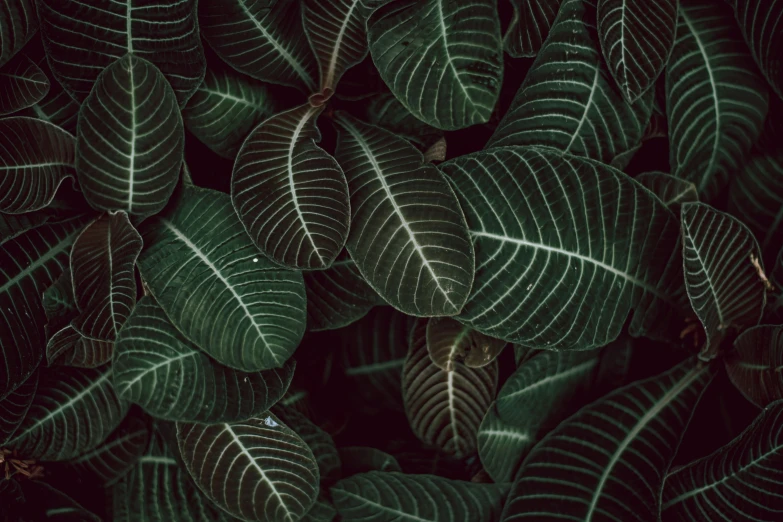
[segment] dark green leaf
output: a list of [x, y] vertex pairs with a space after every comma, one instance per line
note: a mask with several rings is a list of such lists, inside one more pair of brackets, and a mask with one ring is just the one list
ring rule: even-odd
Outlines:
[[362, 118], [368, 122], [390, 131], [406, 139], [423, 150], [442, 137], [443, 131], [426, 124], [416, 117], [398, 101], [396, 97], [390, 92], [384, 92], [371, 97], [364, 106], [361, 111]]
[[698, 201], [698, 192], [694, 184], [684, 179], [661, 172], [654, 171], [640, 174], [634, 178], [660, 198], [662, 202], [673, 211], [679, 213], [680, 206], [685, 203]]
[[393, 456], [376, 448], [356, 446], [339, 448], [339, 454], [342, 466], [342, 476], [347, 477], [361, 473], [372, 471], [376, 471], [398, 472], [402, 471], [398, 462]]
[[38, 521], [91, 522], [102, 522], [100, 517], [85, 508], [65, 493], [42, 481], [34, 480], [22, 483], [22, 490], [27, 501], [22, 509], [25, 517]]
[[514, 57], [533, 57], [538, 53], [546, 39], [560, 7], [561, 0], [509, 0], [514, 10], [514, 14], [504, 36], [504, 47], [507, 53]]
[[426, 332], [426, 340], [427, 348], [430, 358], [435, 365], [446, 371], [452, 371], [456, 365], [464, 363], [469, 368], [479, 368], [492, 363], [506, 346], [507, 342], [486, 336], [448, 317], [434, 318], [427, 321]]
[[43, 305], [47, 319], [47, 337], [51, 337], [53, 333], [57, 332], [69, 325], [70, 321], [78, 314], [78, 311], [73, 293], [73, 286], [71, 278], [70, 269], [67, 269], [58, 277], [56, 281], [43, 292]]
[[49, 91], [50, 82], [43, 72], [31, 59], [24, 55], [19, 55], [17, 59], [0, 70], [0, 115], [7, 115], [35, 104], [43, 99]]
[[7, 441], [11, 439], [27, 413], [31, 405], [38, 387], [39, 376], [38, 372], [35, 372], [10, 394], [0, 401], [0, 446], [4, 445]]
[[0, 20], [0, 67], [6, 64], [27, 42], [36, 32], [38, 28], [38, 17], [36, 13], [36, 4], [34, 0], [2, 0]]
[[339, 478], [341, 467], [341, 460], [336, 446], [331, 436], [306, 416], [293, 408], [283, 406], [278, 404], [270, 411], [304, 441], [313, 453], [318, 466], [321, 484], [330, 484]]
[[743, 332], [734, 342], [735, 350], [726, 360], [726, 366], [729, 377], [736, 387], [750, 400], [759, 406], [764, 407], [775, 401], [783, 398], [783, 373], [781, 369], [783, 365], [783, 326], [762, 325], [751, 328]]
[[754, 57], [758, 65], [779, 97], [783, 100], [783, 30], [783, 0], [733, 0], [736, 18]]
[[[48, 365], [61, 365], [88, 368], [94, 368], [102, 365], [111, 360], [113, 351], [113, 342], [88, 337], [81, 333], [70, 324], [57, 331], [49, 337], [46, 348], [46, 358]], [[48, 323], [47, 332], [52, 333]]]

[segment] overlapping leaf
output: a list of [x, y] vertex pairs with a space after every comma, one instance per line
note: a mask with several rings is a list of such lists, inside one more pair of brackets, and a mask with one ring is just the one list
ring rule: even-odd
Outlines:
[[211, 149], [222, 156], [231, 159], [235, 158], [245, 138], [256, 125], [276, 112], [277, 103], [271, 96], [265, 85], [232, 71], [226, 67], [220, 68], [209, 67], [204, 79], [181, 112], [185, 127]]
[[670, 136], [670, 162], [673, 175], [692, 181], [705, 201], [710, 201], [726, 186], [730, 173], [739, 169], [745, 156], [760, 133], [767, 111], [768, 95], [764, 80], [753, 61], [728, 5], [707, 0], [681, 0], [675, 42], [666, 70], [666, 102]]
[[585, 349], [604, 345], [616, 338], [631, 309], [636, 308], [631, 327], [635, 334], [658, 328], [674, 306], [667, 294], [671, 287], [681, 286], [681, 273], [673, 259], [677, 256], [678, 224], [673, 214], [652, 194], [625, 175], [605, 165], [548, 150], [525, 147], [503, 147], [461, 157], [441, 165], [459, 198], [476, 250], [476, 276], [470, 296], [459, 320], [490, 336], [535, 347], [555, 349]]
[[66, 493], [40, 480], [32, 480], [22, 483], [22, 490], [27, 501], [22, 510], [25, 519], [38, 520], [92, 522], [102, 522], [101, 518], [83, 506]]
[[103, 365], [111, 360], [113, 351], [113, 342], [102, 340], [86, 336], [69, 324], [61, 329], [56, 331], [52, 335], [48, 322], [47, 330], [51, 335], [48, 340], [46, 347], [46, 360], [49, 365], [61, 365], [88, 368], [93, 368]]
[[477, 444], [477, 432], [482, 419], [496, 393], [498, 381], [498, 364], [496, 360], [481, 368], [471, 368], [457, 363], [451, 371], [446, 371], [437, 366], [429, 356], [426, 337], [427, 320], [419, 318], [412, 333], [410, 349], [406, 358], [402, 376], [402, 393], [407, 417], [415, 434], [423, 441], [459, 458], [464, 457], [475, 451]]
[[593, 21], [596, 17], [596, 0], [564, 0], [549, 36], [516, 95], [511, 106], [485, 148], [513, 145], [531, 145], [552, 147], [561, 151], [598, 160], [608, 164], [620, 156], [625, 164], [641, 140], [652, 110], [653, 93], [649, 92], [634, 104], [629, 105], [618, 90], [608, 68], [601, 55], [598, 33]]
[[341, 459], [334, 441], [330, 435], [304, 414], [291, 407], [277, 404], [270, 411], [299, 437], [305, 442], [312, 452], [318, 466], [320, 482], [322, 484], [331, 484], [339, 477], [341, 469]]
[[739, 328], [759, 324], [766, 301], [766, 289], [758, 271], [764, 269], [758, 245], [751, 232], [739, 221], [702, 203], [689, 203], [682, 206], [683, 258], [686, 288], [693, 309], [704, 327], [707, 338], [707, 349], [714, 350], [729, 328]]
[[323, 109], [306, 104], [271, 117], [256, 128], [244, 143], [235, 162], [231, 190], [232, 200], [243, 224], [257, 246], [275, 262], [291, 267], [303, 269], [324, 269], [329, 267], [344, 246], [348, 231], [350, 215], [347, 184], [341, 168], [334, 159], [315, 143], [321, 139], [315, 121]]
[[302, 439], [269, 412], [241, 423], [212, 425], [177, 423], [177, 439], [185, 465], [200, 489], [214, 502], [229, 513], [244, 520], [261, 521], [282, 520], [296, 522], [307, 512], [315, 501], [318, 491], [318, 468], [312, 452]]
[[396, 97], [390, 92], [384, 92], [379, 94], [371, 96], [361, 108], [361, 116], [363, 120], [392, 132], [399, 136], [403, 137], [415, 145], [422, 151], [437, 141], [443, 136], [443, 132], [425, 123], [416, 117], [398, 101]]
[[458, 363], [462, 363], [471, 368], [479, 368], [487, 365], [494, 361], [506, 345], [505, 341], [492, 338], [475, 331], [453, 319], [447, 317], [430, 319], [427, 323], [426, 330], [426, 344], [430, 358], [434, 364], [446, 371], [452, 371]]
[[783, 100], [783, 33], [781, 29], [783, 25], [783, 0], [736, 0], [732, 2], [736, 18], [754, 57], [758, 65], [768, 80], [774, 92]]
[[112, 369], [107, 365], [99, 369], [51, 368], [42, 370], [37, 392], [28, 413], [9, 444], [22, 454], [40, 460], [60, 461], [70, 459], [97, 447], [119, 425], [128, 409], [128, 404], [116, 395], [111, 384]]
[[339, 447], [339, 452], [342, 468], [342, 475], [346, 477], [357, 474], [371, 471], [402, 472], [400, 465], [394, 457], [376, 448], [356, 446]]
[[71, 244], [86, 221], [78, 218], [61, 223], [37, 227], [14, 239], [4, 242], [0, 251], [0, 400], [25, 381], [42, 359], [46, 342], [45, 337], [46, 314], [42, 302], [42, 294], [59, 276], [67, 266]]
[[78, 122], [76, 167], [80, 185], [88, 202], [95, 208], [105, 210], [123, 210], [132, 216], [147, 216], [159, 212], [165, 205], [174, 190], [183, 159], [184, 149], [184, 128], [174, 92], [162, 74], [152, 63], [129, 53], [106, 68], [98, 78], [92, 91], [82, 106]]
[[85, 2], [78, 0], [39, 0], [38, 9], [49, 64], [56, 79], [75, 100], [82, 102], [91, 91], [101, 72], [116, 60], [131, 52], [137, 59], [151, 62], [164, 74], [176, 94], [176, 104], [184, 105], [203, 79], [206, 64], [200, 39], [196, 14], [196, 0], [153, 0], [141, 3], [100, 0]]
[[[62, 87], [58, 81], [51, 80], [48, 92], [43, 99], [33, 105], [23, 112], [24, 115], [37, 118], [48, 122], [58, 126], [72, 134], [76, 134], [79, 109], [79, 105]], [[45, 56], [37, 62], [37, 66], [45, 72], [47, 78], [54, 78], [45, 57]]]
[[627, 386], [584, 408], [561, 424], [536, 446], [525, 460], [512, 488], [501, 518], [502, 522], [554, 518], [591, 521], [599, 520], [648, 521], [657, 519], [661, 486], [692, 413], [712, 374], [709, 369], [697, 366], [694, 360], [690, 360], [661, 375]]
[[151, 296], [145, 296], [139, 303], [117, 339], [114, 360], [114, 386], [121, 397], [138, 404], [157, 418], [195, 422], [230, 422], [244, 420], [264, 412], [279, 400], [287, 390], [293, 375], [294, 361], [287, 362], [281, 369], [247, 373], [231, 369], [214, 361], [190, 342], [170, 323], [163, 310]]
[[783, 326], [762, 325], [745, 330], [735, 341], [735, 350], [726, 360], [726, 366], [729, 377], [736, 387], [750, 400], [762, 408], [777, 400], [783, 399], [783, 374], [780, 369], [783, 365]]
[[508, 485], [479, 484], [454, 480], [432, 475], [408, 475], [392, 472], [373, 471], [344, 479], [331, 488], [332, 497], [342, 519], [347, 522], [370, 520], [374, 522], [440, 522], [447, 520], [454, 522], [492, 522], [497, 520]]
[[303, 522], [332, 522], [337, 514], [336, 510], [329, 501], [327, 496], [322, 492], [319, 497], [310, 509], [301, 520]]
[[0, 191], [0, 211], [7, 213], [21, 213], [41, 209], [50, 203], [63, 180], [73, 175], [75, 148], [76, 143], [72, 135], [51, 124], [27, 117], [13, 117], [0, 120]]
[[208, 2], [200, 2], [198, 7], [200, 28], [204, 37], [221, 58], [237, 70], [256, 79], [293, 86], [312, 92], [316, 87], [317, 66], [303, 33], [300, 2], [276, 2], [237, 0], [216, 0]]
[[685, 203], [698, 201], [698, 191], [693, 183], [682, 178], [677, 177], [661, 172], [654, 171], [642, 173], [634, 178], [660, 198], [665, 205], [674, 211], [678, 213], [681, 205]]
[[513, 57], [533, 57], [538, 53], [546, 39], [560, 7], [561, 0], [510, 0], [515, 13], [504, 35], [504, 47], [506, 52]]
[[351, 197], [351, 228], [346, 247], [365, 279], [387, 302], [405, 313], [420, 316], [454, 315], [460, 312], [468, 296], [474, 273], [473, 250], [462, 213], [452, 190], [434, 166], [424, 163], [420, 153], [404, 140], [380, 128], [365, 124], [341, 112], [337, 118], [341, 130], [335, 156], [345, 171]]
[[43, 99], [49, 91], [50, 83], [43, 71], [29, 58], [21, 54], [17, 59], [0, 70], [0, 115], [7, 115], [35, 104]]
[[345, 70], [362, 61], [368, 52], [366, 29], [367, 21], [372, 10], [363, 0], [308, 0], [304, 5], [303, 21], [305, 30], [319, 65], [320, 75], [320, 92], [326, 96], [330, 96]]
[[35, 372], [10, 394], [0, 401], [0, 446], [4, 445], [7, 441], [11, 439], [27, 413], [37, 390], [39, 378], [38, 372]]
[[460, 2], [444, 2], [440, 0], [394, 0], [378, 8], [371, 16], [368, 22], [369, 43], [373, 61], [384, 81], [402, 104], [418, 118], [435, 127], [446, 130], [453, 130], [488, 122], [499, 95], [503, 73], [502, 46], [496, 1], [488, 0], [471, 0]]
[[47, 337], [51, 337], [54, 332], [57, 332], [69, 325], [70, 321], [78, 314], [78, 311], [73, 294], [73, 286], [69, 269], [63, 271], [56, 281], [43, 292], [42, 301], [47, 320], [46, 328], [47, 330]]
[[677, 22], [678, 0], [598, 0], [597, 12], [598, 18], [598, 30], [602, 50], [610, 70], [626, 100], [632, 103], [639, 99], [654, 83], [657, 78], [664, 69], [673, 45]]
[[783, 496], [779, 487], [783, 480], [783, 403], [778, 402], [770, 406], [738, 437], [712, 454], [678, 469], [666, 478], [662, 496], [661, 519], [666, 522], [701, 520], [738, 520], [749, 521], [778, 519], [783, 511]]
[[43, 210], [39, 211], [20, 214], [0, 214], [0, 243], [10, 240], [22, 234], [51, 220], [51, 219], [57, 212], [49, 212]]
[[36, 32], [38, 28], [38, 17], [36, 13], [36, 4], [34, 0], [2, 0], [2, 13], [0, 17], [0, 67], [6, 64], [27, 42]]

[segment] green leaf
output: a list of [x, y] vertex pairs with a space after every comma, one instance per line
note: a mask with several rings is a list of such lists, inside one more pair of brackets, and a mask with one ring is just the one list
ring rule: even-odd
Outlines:
[[548, 37], [509, 108], [485, 148], [515, 145], [530, 145], [551, 147], [560, 151], [599, 160], [607, 164], [619, 157], [624, 157], [626, 162], [640, 142], [652, 111], [653, 93], [649, 92], [634, 104], [628, 104], [619, 91], [601, 54], [598, 32], [595, 26], [596, 14], [596, 0], [564, 0]]
[[698, 201], [698, 191], [693, 183], [684, 179], [661, 172], [655, 171], [643, 173], [633, 178], [643, 185], [656, 195], [665, 205], [673, 211], [679, 213], [680, 206], [685, 203]]
[[[86, 336], [69, 324], [49, 337], [46, 347], [46, 359], [49, 366], [60, 365], [87, 368], [94, 368], [102, 365], [111, 360], [113, 351], [113, 343], [108, 341], [93, 338]], [[46, 332], [51, 332], [48, 323]]]
[[218, 155], [234, 160], [245, 138], [255, 126], [276, 112], [278, 104], [272, 97], [264, 84], [232, 71], [226, 67], [217, 68], [209, 67], [206, 72], [205, 78], [182, 111], [182, 115], [185, 127]]
[[602, 51], [610, 70], [626, 100], [632, 103], [639, 99], [654, 83], [664, 69], [673, 45], [677, 22], [678, 0], [598, 0], [597, 10], [598, 20], [598, 30]]
[[[75, 135], [77, 128], [77, 122], [80, 105], [66, 92], [58, 81], [49, 81], [50, 86], [47, 94], [39, 101], [21, 113], [24, 115], [36, 118], [53, 124], [60, 127], [70, 133]], [[49, 67], [45, 55], [37, 62], [37, 66], [45, 72], [46, 76], [50, 79], [54, 77]]]
[[728, 6], [707, 0], [681, 0], [675, 43], [666, 71], [666, 102], [670, 134], [670, 162], [673, 175], [692, 181], [705, 201], [712, 201], [727, 184], [730, 173], [739, 169], [750, 148], [761, 132], [768, 105], [767, 89], [763, 78], [756, 67]]
[[4, 242], [0, 251], [0, 308], [3, 312], [0, 316], [0, 400], [24, 382], [34, 370], [42, 359], [46, 343], [45, 334], [46, 315], [42, 303], [41, 295], [67, 267], [70, 247], [85, 221], [82, 217], [65, 222], [37, 227], [14, 239]]
[[300, 437], [271, 414], [267, 413], [242, 423], [210, 425], [177, 423], [177, 439], [184, 462], [199, 488], [215, 503], [233, 516], [252, 521], [271, 521], [282, 520], [294, 522], [302, 517], [316, 500], [319, 476], [318, 469], [313, 453]]
[[402, 104], [419, 119], [435, 127], [446, 130], [454, 130], [489, 121], [499, 95], [503, 73], [502, 47], [496, 1], [490, 0], [472, 0], [460, 2], [444, 2], [440, 0], [392, 0], [373, 12], [368, 22], [369, 43], [373, 61], [384, 81]]
[[38, 17], [36, 13], [36, 4], [34, 0], [2, 0], [1, 6], [2, 12], [0, 19], [0, 68], [4, 65], [28, 42], [38, 29]]
[[28, 458], [56, 461], [68, 460], [97, 447], [120, 424], [128, 409], [129, 404], [119, 398], [111, 385], [112, 369], [108, 365], [98, 369], [50, 368], [42, 370], [36, 395], [26, 416], [9, 445]]
[[506, 522], [552, 518], [590, 521], [605, 520], [657, 520], [660, 490], [665, 476], [695, 407], [713, 374], [708, 368], [698, 366], [694, 360], [688, 360], [664, 374], [626, 386], [584, 408], [561, 424], [536, 446], [525, 460], [517, 476], [500, 520]]
[[72, 135], [51, 124], [27, 117], [11, 117], [0, 120], [0, 197], [0, 212], [17, 214], [40, 209], [48, 205], [53, 199], [58, 188], [65, 179], [73, 176], [75, 149], [75, 141]]
[[476, 450], [478, 428], [496, 393], [498, 382], [498, 364], [496, 360], [481, 368], [471, 368], [457, 363], [451, 371], [443, 371], [430, 358], [426, 343], [427, 319], [418, 319], [411, 337], [411, 343], [402, 374], [402, 393], [407, 417], [416, 436], [421, 440], [459, 458], [463, 458]]
[[51, 286], [48, 287], [43, 293], [42, 301], [47, 320], [46, 328], [47, 332], [47, 338], [51, 337], [53, 332], [57, 332], [69, 325], [71, 320], [78, 314], [78, 311], [73, 294], [73, 286], [71, 278], [70, 269], [66, 269], [62, 273]]
[[79, 182], [87, 200], [94, 208], [104, 210], [123, 210], [133, 216], [145, 217], [159, 212], [166, 204], [176, 185], [184, 154], [184, 128], [174, 92], [159, 70], [151, 63], [133, 54], [128, 54], [106, 68], [97, 79], [93, 89], [82, 106], [79, 117], [76, 165]]
[[729, 193], [729, 211], [748, 226], [758, 240], [765, 260], [772, 261], [783, 242], [783, 153], [775, 154], [756, 154], [734, 175]]
[[341, 462], [338, 450], [331, 436], [302, 413], [292, 408], [279, 404], [272, 408], [271, 412], [305, 442], [312, 452], [317, 463], [321, 484], [331, 484], [339, 478], [341, 467]]
[[363, 0], [306, 0], [304, 4], [303, 18], [304, 28], [319, 65], [320, 75], [320, 93], [330, 97], [345, 70], [362, 61], [368, 53], [366, 29], [367, 21], [372, 11]]
[[783, 2], [779, 0], [741, 0], [733, 2], [735, 15], [743, 34], [758, 65], [766, 77], [774, 92], [783, 100], [783, 34], [780, 29], [783, 25]]
[[24, 55], [19, 55], [15, 61], [0, 69], [0, 115], [10, 114], [33, 105], [43, 99], [49, 91], [50, 83], [43, 71], [29, 58]]
[[409, 475], [393, 472], [372, 471], [341, 480], [331, 490], [335, 505], [345, 522], [371, 520], [375, 522], [441, 522], [447, 520], [451, 522], [492, 522], [497, 520], [508, 485], [480, 484], [448, 479], [433, 475]]
[[336, 509], [331, 504], [322, 492], [319, 497], [310, 509], [301, 520], [303, 522], [332, 522], [337, 514]]
[[716, 349], [729, 328], [742, 328], [758, 324], [762, 316], [766, 300], [765, 286], [757, 271], [753, 259], [757, 260], [758, 265], [763, 271], [763, 264], [757, 242], [746, 226], [734, 218], [703, 203], [686, 203], [682, 208], [683, 258], [686, 288], [693, 309], [704, 327], [708, 349]]
[[383, 304], [383, 300], [367, 283], [361, 275], [355, 263], [344, 249], [328, 269], [303, 272], [308, 304], [307, 309], [307, 330], [318, 331], [342, 328], [364, 317], [374, 305]]
[[351, 228], [346, 247], [364, 278], [388, 303], [405, 313], [418, 316], [458, 315], [468, 297], [474, 274], [474, 255], [464, 218], [454, 193], [435, 167], [423, 161], [420, 153], [411, 145], [387, 131], [361, 122], [342, 112], [335, 117], [341, 130], [335, 155], [345, 172], [351, 197]]
[[560, 7], [561, 0], [510, 0], [514, 13], [503, 40], [505, 50], [511, 57], [533, 57], [539, 52], [548, 35]]
[[4, 446], [7, 441], [11, 439], [26, 415], [31, 405], [38, 387], [39, 375], [36, 371], [30, 376], [24, 382], [6, 397], [0, 401], [0, 446]]
[[435, 365], [446, 371], [451, 371], [459, 364], [464, 364], [470, 368], [479, 368], [492, 363], [506, 346], [507, 342], [486, 336], [448, 317], [428, 319], [426, 329], [426, 345], [430, 358]]
[[[136, 59], [151, 62], [160, 70], [177, 95], [175, 104], [184, 105], [204, 78], [206, 63], [200, 39], [196, 14], [196, 0], [185, 0], [174, 2], [167, 0], [153, 0], [142, 3], [105, 1], [86, 3], [76, 0], [38, 0], [38, 11], [41, 18], [42, 33], [49, 64], [56, 79], [75, 100], [82, 103], [90, 93], [103, 70], [128, 53], [132, 53]], [[157, 93], [151, 98], [157, 103]]]
[[383, 128], [411, 142], [420, 149], [424, 150], [443, 136], [443, 132], [421, 121], [402, 105], [392, 93], [384, 92], [369, 98], [360, 111], [361, 117], [369, 123]]
[[3, 243], [16, 237], [51, 220], [57, 214], [44, 209], [38, 211], [21, 214], [0, 214], [0, 243]]
[[734, 342], [735, 351], [730, 354], [725, 360], [727, 372], [733, 384], [751, 401], [762, 408], [783, 397], [783, 375], [780, 370], [783, 365], [783, 326], [760, 325], [750, 328], [744, 331]]
[[321, 139], [316, 121], [323, 108], [306, 104], [271, 117], [256, 128], [245, 141], [237, 157], [232, 177], [231, 196], [235, 208], [254, 243], [272, 260], [285, 266], [302, 269], [324, 269], [329, 267], [343, 247], [348, 233], [350, 214], [347, 183], [340, 167], [333, 157], [315, 144]]
[[86, 227], [75, 241], [71, 253], [71, 273], [76, 303], [81, 313], [73, 321], [74, 328], [86, 337], [109, 341], [113, 341], [130, 314], [136, 302], [136, 285], [134, 269], [139, 254], [142, 249], [142, 238], [133, 226], [124, 211], [104, 214]]
[[402, 470], [396, 459], [391, 455], [376, 448], [356, 446], [339, 447], [339, 455], [342, 466], [342, 475], [346, 477], [361, 473], [372, 471], [401, 472]]
[[778, 519], [783, 508], [783, 497], [779, 487], [783, 478], [783, 404], [778, 402], [765, 409], [744, 432], [728, 444], [709, 455], [678, 469], [667, 476], [662, 495], [661, 517], [667, 521], [718, 520], [727, 519], [749, 521]]
[[[457, 158], [441, 166], [458, 195], [476, 250], [476, 275], [471, 295], [458, 319], [486, 335], [534, 347], [561, 350], [601, 347], [617, 337], [631, 310], [635, 309], [631, 330], [635, 335], [662, 328], [661, 323], [675, 306], [668, 294], [670, 287], [681, 287], [677, 219], [656, 197], [626, 175], [603, 164], [549, 150], [524, 147], [494, 149]], [[501, 273], [513, 275], [499, 278]]]
[[311, 92], [316, 88], [315, 76], [317, 68], [306, 39], [303, 35], [301, 8], [300, 1], [277, 2], [238, 0], [214, 0], [199, 3], [199, 21], [202, 35], [221, 58], [238, 71], [260, 80], [292, 86]]
[[88, 510], [66, 494], [43, 481], [36, 480], [22, 482], [22, 490], [27, 500], [23, 509], [25, 519], [36, 520], [75, 522], [102, 522], [101, 518]]
[[293, 352], [303, 336], [306, 318], [306, 298], [301, 273], [281, 269], [264, 258], [251, 242], [241, 225], [227, 195], [212, 190], [193, 187], [183, 187], [179, 199], [163, 213], [146, 221], [140, 229], [146, 247], [139, 259], [139, 267], [144, 281], [171, 321], [184, 336], [220, 363], [239, 370], [252, 371], [281, 367]]
[[231, 369], [214, 361], [185, 338], [170, 322], [160, 305], [149, 295], [140, 300], [120, 334], [115, 345], [114, 370], [114, 386], [120, 396], [141, 406], [148, 412], [158, 418], [194, 422], [231, 422], [245, 420], [264, 412], [279, 400], [287, 390], [293, 375], [295, 363], [289, 360], [281, 369], [247, 373]]

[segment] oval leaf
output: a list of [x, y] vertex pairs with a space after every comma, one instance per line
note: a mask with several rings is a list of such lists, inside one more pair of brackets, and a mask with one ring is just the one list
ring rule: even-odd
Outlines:
[[486, 336], [450, 318], [432, 318], [427, 322], [426, 331], [426, 343], [429, 356], [433, 363], [443, 370], [452, 371], [458, 363], [462, 363], [471, 368], [479, 368], [492, 363], [506, 346], [507, 342]]
[[[58, 81], [50, 81], [50, 88], [44, 98], [27, 109], [22, 114], [42, 120], [51, 123], [60, 127], [75, 136], [77, 128], [77, 122], [80, 105], [64, 90]], [[42, 69], [46, 74], [49, 79], [54, 77], [49, 67], [45, 55], [37, 63], [38, 67]]]
[[762, 325], [751, 328], [743, 332], [734, 342], [735, 350], [726, 360], [726, 369], [733, 384], [750, 400], [759, 406], [764, 407], [777, 400], [783, 399], [783, 374], [780, 370], [783, 366], [783, 326]]
[[506, 52], [513, 57], [532, 57], [537, 55], [547, 37], [561, 4], [561, 0], [510, 0], [514, 11], [513, 17], [504, 36], [504, 47]]
[[[604, 345], [616, 338], [631, 309], [636, 308], [631, 328], [641, 328], [674, 307], [668, 292], [670, 286], [681, 287], [681, 272], [669, 261], [677, 256], [678, 226], [676, 218], [654, 195], [620, 172], [605, 165], [543, 149], [522, 147], [495, 149], [458, 158], [440, 166], [454, 186], [475, 243], [477, 271], [471, 295], [459, 319], [487, 335], [535, 347], [554, 349], [587, 349]], [[511, 277], [496, 277], [501, 273], [515, 274]]]
[[344, 169], [351, 196], [351, 228], [346, 247], [365, 279], [388, 303], [407, 314], [419, 316], [458, 315], [468, 297], [474, 274], [474, 255], [465, 220], [453, 191], [434, 166], [424, 163], [420, 153], [411, 145], [387, 131], [361, 122], [341, 112], [336, 118], [341, 129], [335, 157]]
[[340, 457], [336, 446], [331, 436], [302, 413], [293, 408], [278, 404], [271, 410], [281, 421], [301, 438], [312, 451], [318, 466], [320, 483], [325, 484], [333, 483], [339, 477], [341, 469]]
[[286, 266], [303, 269], [323, 269], [329, 267], [343, 247], [348, 233], [350, 215], [347, 184], [341, 168], [331, 156], [315, 144], [321, 136], [314, 122], [323, 109], [304, 105], [269, 118], [255, 129], [244, 143], [236, 159], [232, 178], [231, 195], [236, 210], [254, 242], [273, 261]]
[[[113, 343], [87, 337], [75, 329], [71, 324], [54, 333], [49, 339], [46, 348], [46, 357], [48, 365], [61, 365], [88, 368], [92, 368], [100, 366], [111, 360], [113, 351]], [[48, 324], [46, 330], [51, 331]]]
[[304, 334], [306, 315], [306, 298], [301, 273], [281, 269], [273, 265], [260, 254], [243, 229], [227, 195], [212, 190], [193, 187], [184, 187], [177, 201], [163, 213], [146, 221], [140, 229], [146, 247], [139, 258], [139, 267], [144, 281], [171, 321], [185, 337], [220, 363], [239, 370], [252, 371], [281, 367], [293, 352]]
[[23, 213], [43, 208], [51, 202], [64, 179], [72, 176], [75, 162], [75, 141], [73, 136], [54, 125], [26, 117], [12, 117], [0, 120], [0, 212], [13, 213]]
[[140, 300], [116, 341], [114, 362], [114, 386], [120, 396], [139, 405], [157, 418], [194, 422], [230, 422], [244, 420], [264, 412], [282, 397], [290, 385], [295, 365], [293, 361], [286, 363], [281, 370], [247, 373], [233, 370], [214, 361], [192, 344], [170, 323], [163, 310], [149, 295]]
[[23, 383], [5, 398], [0, 401], [0, 446], [4, 446], [7, 441], [11, 439], [26, 415], [31, 405], [38, 387], [39, 375], [36, 371]]
[[781, 29], [783, 25], [783, 3], [779, 0], [734, 0], [735, 16], [757, 63], [777, 95], [783, 100], [783, 33]]
[[15, 60], [0, 71], [0, 115], [7, 115], [35, 104], [43, 99], [49, 91], [50, 83], [43, 71], [27, 56], [21, 55]]
[[3, 0], [3, 15], [0, 19], [0, 51], [0, 67], [7, 63], [27, 42], [36, 32], [38, 28], [38, 17], [36, 13], [36, 2], [32, 0]]
[[104, 70], [98, 78], [92, 91], [83, 104], [79, 115], [76, 165], [79, 182], [87, 200], [94, 208], [104, 210], [123, 210], [133, 216], [147, 216], [159, 212], [165, 205], [174, 190], [183, 159], [184, 149], [184, 128], [173, 90], [161, 73], [153, 64], [132, 54], [127, 54]]
[[[176, 94], [177, 103], [183, 106], [203, 79], [206, 64], [200, 39], [196, 15], [196, 0], [153, 0], [142, 2], [99, 0], [86, 3], [75, 0], [39, 0], [38, 5], [44, 43], [52, 72], [57, 80], [75, 100], [82, 102], [91, 91], [101, 72], [127, 53], [132, 53], [137, 59], [152, 62], [163, 74]], [[158, 93], [152, 96], [152, 103], [158, 103]]]
[[51, 368], [42, 370], [36, 396], [24, 420], [8, 445], [27, 457], [42, 460], [58, 461], [70, 459], [97, 447], [120, 423], [128, 410], [128, 403], [117, 397], [111, 384], [112, 370], [108, 365], [100, 369]]
[[312, 452], [302, 439], [270, 413], [241, 423], [209, 425], [177, 423], [177, 439], [184, 462], [199, 488], [218, 506], [234, 516], [253, 521], [297, 521], [307, 512], [315, 501], [318, 491], [318, 468]]
[[315, 90], [316, 64], [303, 33], [300, 1], [270, 2], [249, 2], [245, 0], [212, 0], [199, 3], [199, 20], [202, 34], [219, 56], [238, 71], [260, 80], [294, 86], [311, 92]]
[[419, 119], [439, 129], [454, 130], [489, 121], [499, 95], [503, 72], [503, 63], [499, 21], [496, 2], [492, 0], [472, 0], [460, 2], [443, 2], [439, 0], [394, 0], [377, 9], [368, 20], [368, 38], [373, 61], [384, 81], [402, 104]]
[[469, 368], [461, 364], [455, 365], [452, 371], [444, 371], [433, 363], [428, 354], [426, 342], [427, 320], [419, 319], [412, 333], [411, 344], [402, 372], [402, 389], [406, 413], [414, 433], [424, 442], [435, 446], [461, 459], [476, 450], [476, 437], [480, 423], [496, 393], [498, 381], [498, 365], [496, 360], [482, 368]]

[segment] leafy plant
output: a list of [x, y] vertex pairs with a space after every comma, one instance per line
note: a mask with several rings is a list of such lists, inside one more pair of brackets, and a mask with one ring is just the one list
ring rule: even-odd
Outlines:
[[346, 522], [672, 521], [783, 520], [783, 149], [783, 0], [154, 0], [148, 1], [0, 0], [0, 514], [3, 520]]

